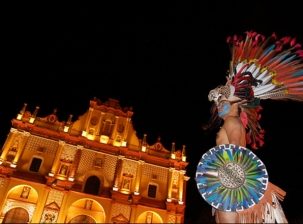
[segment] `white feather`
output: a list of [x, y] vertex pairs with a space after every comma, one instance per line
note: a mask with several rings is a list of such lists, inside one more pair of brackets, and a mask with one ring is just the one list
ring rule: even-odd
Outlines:
[[269, 72], [267, 68], [265, 71], [264, 71], [257, 77], [256, 78], [260, 80], [260, 79], [264, 78], [264, 75], [265, 77], [268, 73]]
[[259, 87], [254, 89], [254, 94], [255, 96], [268, 92], [276, 87], [274, 86], [276, 85], [274, 85], [271, 83], [263, 86], [261, 86]]
[[[236, 67], [236, 72], [240, 71], [244, 65], [244, 62], [240, 62]], [[246, 68], [241, 71], [244, 72], [245, 72]]]
[[248, 67], [246, 71], [249, 72], [253, 73], [257, 66], [253, 63], [254, 64], [252, 64]]
[[258, 66], [257, 68], [252, 74], [252, 75], [255, 79], [259, 73], [261, 68]]
[[268, 84], [269, 81], [272, 80], [273, 76], [269, 75], [267, 76], [263, 79], [262, 80], [262, 84], [260, 85], [264, 85]]

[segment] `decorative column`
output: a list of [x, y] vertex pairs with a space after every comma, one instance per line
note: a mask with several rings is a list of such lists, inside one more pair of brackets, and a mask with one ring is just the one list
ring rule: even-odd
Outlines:
[[176, 219], [176, 223], [184, 223], [183, 218], [184, 220], [184, 216], [181, 214], [177, 214], [175, 215]]
[[20, 156], [24, 150], [26, 144], [30, 135], [32, 135], [28, 132], [23, 132], [22, 134], [24, 135], [21, 145], [19, 146], [18, 147], [17, 153], [13, 161], [13, 164], [17, 164], [18, 160]]
[[[110, 139], [111, 137], [113, 132], [113, 128], [114, 124], [113, 125], [114, 121], [112, 120], [112, 116], [111, 119], [112, 123], [110, 124], [109, 125], [109, 131], [107, 135]], [[105, 134], [106, 134], [106, 133], [105, 132]]]
[[168, 182], [168, 186], [167, 199], [168, 202], [171, 202], [172, 186], [172, 179], [173, 171], [176, 169], [172, 168], [169, 168]]
[[126, 123], [123, 136], [122, 140], [126, 142], [127, 142], [127, 138], [129, 129], [129, 125], [131, 121], [131, 118], [126, 118]]
[[118, 156], [118, 160], [116, 166], [115, 178], [113, 190], [118, 191], [119, 187], [119, 182], [121, 174], [123, 161], [124, 157], [125, 156]]
[[113, 199], [111, 202], [109, 215], [107, 215], [107, 218], [106, 223], [112, 223], [112, 221], [111, 220], [113, 215], [114, 207], [116, 203], [115, 199], [114, 201]]
[[61, 205], [59, 215], [58, 213], [58, 218], [56, 222], [57, 223], [64, 223], [66, 214], [68, 208], [65, 208], [68, 206], [66, 206], [69, 195], [69, 191], [64, 191], [64, 197]]
[[52, 168], [51, 169], [51, 173], [49, 173], [49, 176], [54, 176], [54, 175], [56, 172], [58, 168], [59, 163], [61, 156], [61, 154], [66, 143], [63, 141], [59, 140], [59, 146], [56, 152], [55, 158], [53, 164]]
[[86, 137], [88, 126], [89, 123], [91, 118], [92, 112], [94, 109], [90, 107], [88, 113], [85, 124], [84, 128], [82, 132], [82, 136]]
[[171, 159], [175, 159], [175, 142], [172, 142], [171, 155]]
[[24, 105], [20, 112], [17, 116], [17, 120], [21, 120], [24, 114], [27, 104], [28, 103], [24, 103]]
[[64, 132], [68, 132], [71, 124], [73, 115], [71, 113], [71, 116], [70, 114], [67, 122], [65, 126], [64, 127]]
[[179, 200], [178, 203], [181, 204], [183, 204], [183, 188], [184, 176], [186, 172], [187, 171], [181, 170], [180, 169], [179, 176], [179, 198], [178, 196]]
[[40, 108], [39, 106], [36, 106], [36, 108], [34, 112], [31, 116], [29, 120], [30, 123], [34, 123], [34, 122], [36, 118], [37, 113]]
[[186, 162], [186, 149], [185, 151], [186, 146], [184, 144], [183, 146], [181, 156], [182, 161], [185, 162]]
[[3, 151], [0, 158], [1, 158], [0, 161], [0, 165], [4, 160], [5, 162], [6, 155], [9, 149], [14, 138], [18, 132], [18, 130], [14, 128], [12, 128], [11, 127], [10, 132], [8, 136], [6, 141], [5, 142], [3, 149]]
[[138, 164], [136, 176], [135, 189], [135, 190], [134, 194], [137, 195], [138, 195], [141, 193], [139, 192], [141, 180], [142, 171], [142, 167], [145, 162], [146, 161], [140, 160], [139, 159]]
[[117, 127], [119, 119], [119, 116], [115, 116], [115, 122], [114, 127], [112, 133], [110, 137], [114, 139], [115, 141], [117, 131]]
[[[8, 176], [4, 177], [1, 177], [4, 179], [4, 183], [2, 187], [1, 188], [2, 195], [3, 195], [1, 200], [0, 201], [0, 210], [3, 212], [4, 209], [6, 204], [5, 196], [10, 189], [9, 186], [11, 178]], [[0, 223], [2, 223], [4, 217], [0, 217]]]
[[78, 145], [77, 146], [77, 150], [73, 163], [72, 168], [70, 174], [68, 178], [69, 181], [73, 181], [74, 179], [75, 174], [79, 165], [82, 153], [83, 147], [84, 146]]
[[101, 112], [101, 114], [100, 118], [98, 122], [98, 124], [96, 128], [96, 135], [99, 136], [100, 134], [100, 127], [103, 121], [103, 118], [105, 114], [104, 112]]
[[185, 199], [186, 199], [187, 185], [187, 181], [191, 178], [188, 176], [184, 176], [183, 187], [183, 193], [184, 191], [182, 201], [185, 202], [186, 202]]
[[45, 186], [44, 189], [42, 196], [38, 201], [37, 204], [33, 217], [31, 221], [31, 223], [41, 223], [42, 216], [41, 218], [41, 216], [43, 212], [48, 196], [51, 189], [49, 186]]
[[144, 152], [146, 152], [147, 148], [147, 143], [146, 138], [147, 140], [147, 134], [144, 134], [143, 138], [141, 151]]
[[131, 214], [130, 218], [129, 223], [135, 223], [136, 219], [137, 211], [137, 205], [132, 204], [130, 207], [131, 207]]

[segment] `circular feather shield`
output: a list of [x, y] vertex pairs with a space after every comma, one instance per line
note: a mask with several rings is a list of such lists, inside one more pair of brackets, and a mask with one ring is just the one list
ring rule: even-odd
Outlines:
[[268, 174], [265, 166], [261, 160], [251, 151], [247, 148], [230, 144], [223, 144], [210, 149], [203, 155], [198, 164], [195, 178], [198, 189], [204, 200], [217, 209], [225, 211], [240, 211], [251, 207], [258, 203], [261, 198], [263, 197], [268, 184]]

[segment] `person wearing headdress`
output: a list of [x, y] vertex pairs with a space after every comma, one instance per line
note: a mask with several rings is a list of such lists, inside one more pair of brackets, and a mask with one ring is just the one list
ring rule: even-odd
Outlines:
[[248, 144], [253, 151], [264, 145], [264, 131], [259, 124], [261, 107], [260, 101], [266, 99], [303, 101], [303, 65], [302, 61], [303, 51], [300, 49], [301, 45], [296, 43], [296, 38], [286, 37], [278, 39], [275, 33], [267, 39], [262, 35], [250, 30], [244, 39], [239, 36], [229, 37], [227, 41], [230, 47], [232, 57], [226, 83], [210, 91], [207, 98], [214, 103], [211, 109], [211, 117], [208, 123], [202, 127], [206, 130], [212, 130], [221, 126], [216, 138], [216, 146], [203, 155], [197, 167], [196, 180], [198, 189], [203, 198], [213, 207], [217, 223], [288, 223], [279, 201], [283, 201], [286, 192], [268, 181], [268, 175], [264, 164], [253, 152], [246, 148]]

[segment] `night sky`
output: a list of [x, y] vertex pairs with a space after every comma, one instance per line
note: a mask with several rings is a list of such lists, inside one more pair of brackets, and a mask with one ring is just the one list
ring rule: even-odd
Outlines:
[[[90, 100], [97, 96], [103, 102], [111, 98], [117, 99], [122, 107], [133, 107], [132, 122], [139, 138], [146, 134], [149, 145], [154, 144], [159, 136], [165, 147], [170, 151], [172, 142], [176, 142], [176, 148], [181, 149], [182, 145], [186, 145], [188, 161], [187, 176], [191, 177], [188, 183], [186, 217], [193, 221], [198, 219], [204, 209], [210, 217], [210, 207], [199, 195], [194, 178], [197, 165], [203, 153], [215, 145], [215, 132], [205, 135], [201, 125], [209, 119], [211, 103], [207, 99], [208, 92], [226, 81], [225, 75], [229, 65], [230, 53], [226, 37], [252, 30], [267, 36], [275, 32], [279, 37], [288, 36], [297, 37], [298, 43], [303, 43], [302, 16], [299, 5], [288, 1], [282, 5], [272, 5], [268, 3], [241, 1], [212, 1], [212, 3], [194, 3], [190, 2], [163, 4], [148, 2], [133, 4], [120, 3], [104, 4], [93, 2], [89, 5], [81, 4], [71, 5], [67, 8], [59, 7], [41, 7], [38, 11], [29, 7], [21, 11], [1, 9], [1, 89], [0, 144], [4, 143], [11, 126], [11, 121], [22, 108], [24, 103], [28, 104], [27, 109], [34, 112], [36, 106], [41, 106], [37, 116], [44, 117], [52, 113], [56, 108], [59, 121], [66, 120], [73, 113], [73, 122], [88, 109]], [[254, 152], [265, 164], [269, 174], [269, 180], [286, 191], [287, 195], [282, 205], [288, 219], [295, 220], [302, 217], [302, 169], [303, 144], [302, 139], [302, 119], [303, 103], [263, 100], [261, 104], [263, 108], [260, 124], [266, 130], [264, 147]]]

